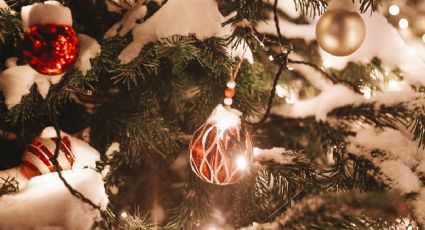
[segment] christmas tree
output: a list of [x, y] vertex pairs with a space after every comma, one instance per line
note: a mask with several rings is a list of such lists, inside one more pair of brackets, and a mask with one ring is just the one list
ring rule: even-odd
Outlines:
[[425, 227], [425, 8], [425, 1], [343, 0], [66, 0], [59, 1], [0, 0], [0, 229], [364, 229], [421, 229]]

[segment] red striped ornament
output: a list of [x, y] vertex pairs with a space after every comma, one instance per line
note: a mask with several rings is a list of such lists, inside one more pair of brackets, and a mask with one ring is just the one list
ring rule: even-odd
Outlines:
[[[52, 172], [56, 172], [53, 164], [50, 160], [54, 155], [56, 147], [56, 142], [57, 138], [45, 138], [37, 137], [32, 140], [31, 143], [26, 146], [26, 150], [23, 156], [23, 160], [21, 165], [20, 170], [23, 175], [29, 179], [33, 177], [38, 176]], [[60, 171], [61, 170], [71, 169], [73, 164], [75, 160], [75, 157], [71, 149], [71, 143], [69, 137], [66, 136], [61, 138], [60, 149], [59, 154], [57, 159], [58, 161]]]
[[251, 136], [246, 130], [240, 127], [228, 127], [224, 129], [214, 122], [208, 122], [203, 125], [194, 133], [189, 146], [189, 155], [191, 167], [195, 174], [204, 181], [214, 184], [223, 185], [233, 184], [239, 181], [245, 175], [245, 169], [238, 167], [238, 159], [243, 158], [249, 165], [252, 161], [253, 148]]

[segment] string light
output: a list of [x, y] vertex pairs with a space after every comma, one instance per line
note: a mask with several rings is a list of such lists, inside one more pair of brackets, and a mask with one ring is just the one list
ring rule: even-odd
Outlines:
[[237, 155], [236, 164], [238, 169], [244, 170], [248, 168], [248, 161], [246, 157], [244, 157], [246, 156], [242, 154], [238, 156]]
[[394, 4], [390, 6], [389, 9], [389, 14], [395, 16], [399, 15], [400, 11], [400, 9], [396, 4], [395, 6]]
[[363, 94], [364, 98], [369, 99], [370, 99], [370, 98], [372, 95], [372, 89], [369, 87], [365, 86], [360, 89], [360, 90]]
[[276, 95], [281, 98], [284, 98], [285, 96], [285, 91], [284, 87], [280, 86], [282, 85], [277, 85], [276, 88]]
[[388, 81], [387, 90], [392, 91], [399, 91], [403, 90], [404, 86], [404, 83], [401, 81], [394, 80], [390, 80]]
[[278, 85], [276, 87], [276, 95], [281, 98], [284, 98], [286, 103], [291, 104], [295, 103], [297, 101], [297, 97], [294, 91], [290, 89], [289, 90], [286, 86]]
[[272, 55], [271, 55], [268, 57], [270, 61], [273, 61], [274, 59]]
[[128, 215], [126, 211], [123, 211], [123, 213], [122, 211], [120, 215], [122, 219], [124, 219], [128, 217]]
[[330, 66], [330, 65], [329, 61], [325, 60], [323, 61], [323, 65], [325, 68], [329, 68]]
[[408, 28], [409, 24], [408, 20], [405, 18], [401, 18], [399, 21], [399, 26], [401, 29], [405, 29]]

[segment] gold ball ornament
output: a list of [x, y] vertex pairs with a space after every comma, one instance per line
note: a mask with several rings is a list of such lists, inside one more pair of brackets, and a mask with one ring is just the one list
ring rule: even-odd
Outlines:
[[339, 9], [337, 10], [329, 10], [321, 16], [316, 26], [316, 37], [319, 45], [322, 49], [331, 54], [337, 56], [346, 56], [356, 51], [360, 47], [364, 40], [366, 35], [366, 29], [364, 21], [358, 13]]

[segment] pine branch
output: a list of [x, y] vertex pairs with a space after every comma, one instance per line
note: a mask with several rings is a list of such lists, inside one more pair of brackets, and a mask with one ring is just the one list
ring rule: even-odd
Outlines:
[[208, 72], [212, 73], [216, 76], [228, 75], [232, 66], [234, 65], [231, 58], [229, 58], [227, 49], [228, 45], [225, 39], [215, 37], [211, 37], [203, 41], [197, 41], [196, 45], [200, 50], [200, 55], [198, 60], [202, 66], [208, 70]]
[[148, 219], [148, 215], [146, 213], [143, 217], [140, 213], [138, 209], [136, 209], [136, 210], [133, 214], [129, 214], [127, 217], [123, 218], [123, 223], [120, 223], [120, 224], [117, 229], [120, 230], [147, 230], [152, 229], [154, 228], [154, 224]]
[[[371, 12], [371, 13], [377, 11], [381, 5], [382, 5], [385, 0], [359, 0], [360, 2], [360, 12], [363, 13], [367, 12], [370, 8]], [[353, 1], [354, 3], [354, 0]]]
[[23, 33], [20, 19], [19, 14], [13, 13], [10, 9], [6, 8], [0, 8], [0, 64], [0, 70], [4, 69], [3, 62], [9, 57], [13, 57], [18, 55], [15, 54], [19, 53], [23, 37]]
[[15, 177], [11, 178], [12, 177], [2, 178], [0, 177], [0, 197], [3, 195], [12, 193], [16, 193], [19, 189], [19, 184]]
[[293, 202], [301, 198], [307, 194], [315, 193], [317, 185], [320, 184], [317, 165], [302, 152], [287, 151], [281, 154], [288, 158], [292, 158], [291, 162], [280, 164], [273, 162], [262, 163], [267, 167], [264, 171], [260, 171], [256, 186], [256, 194], [261, 195], [259, 198], [265, 198], [263, 196], [278, 196], [269, 204], [274, 204], [272, 209], [268, 206], [263, 206], [263, 210], [269, 214], [266, 219], [261, 220], [261, 222], [268, 221], [272, 219], [292, 205]]
[[293, 203], [310, 195], [316, 195], [321, 192], [337, 191], [342, 192], [356, 188], [362, 191], [382, 191], [383, 186], [373, 177], [378, 175], [379, 171], [370, 161], [348, 154], [342, 154], [345, 149], [341, 147], [333, 154], [337, 157], [335, 165], [321, 165], [314, 162], [306, 153], [302, 152], [286, 151], [281, 154], [286, 159], [291, 159], [290, 161], [282, 163], [277, 163], [273, 161], [262, 162], [263, 168], [255, 172], [255, 176], [247, 177], [238, 187], [234, 193], [235, 206], [234, 207], [235, 216], [232, 220], [233, 226], [245, 226], [253, 221], [262, 223], [270, 221], [291, 207]]
[[[22, 97], [20, 104], [15, 106], [7, 112], [5, 119], [7, 123], [14, 127], [20, 127], [22, 130], [27, 121], [34, 120], [43, 116], [47, 116], [47, 108], [46, 104], [44, 100], [38, 92], [35, 84], [31, 88], [29, 94]], [[19, 128], [18, 131], [22, 131]]]
[[156, 43], [154, 48], [157, 55], [161, 58], [167, 58], [172, 62], [172, 66], [175, 70], [172, 72], [176, 72], [180, 71], [189, 64], [190, 61], [195, 60], [199, 62], [200, 56], [200, 49], [195, 45], [196, 39], [191, 37], [177, 36], [171, 36], [173, 37], [165, 38], [161, 39], [158, 43]]
[[125, 86], [129, 90], [135, 87], [139, 83], [149, 77], [156, 75], [159, 64], [159, 58], [154, 52], [153, 46], [146, 45], [142, 51], [139, 56], [127, 64], [119, 64], [119, 61], [108, 61], [111, 65], [107, 67], [107, 71], [110, 76], [112, 81], [116, 84]]
[[140, 165], [143, 160], [153, 154], [158, 154], [165, 158], [176, 153], [177, 148], [176, 135], [171, 126], [167, 124], [156, 116], [148, 116], [136, 111], [132, 112], [123, 110], [117, 107], [103, 107], [98, 110], [98, 115], [94, 121], [92, 128], [94, 133], [93, 138], [99, 140], [104, 144], [108, 144], [117, 141], [121, 143], [126, 154], [124, 155], [122, 160], [128, 164], [134, 166]]
[[332, 111], [329, 115], [334, 116], [343, 121], [346, 125], [350, 122], [357, 121], [361, 121], [379, 127], [388, 127], [396, 129], [396, 124], [401, 124], [410, 129], [413, 135], [413, 141], [417, 140], [419, 143], [419, 147], [425, 148], [425, 125], [424, 121], [425, 107], [419, 102], [424, 99], [421, 96], [408, 102], [402, 102], [389, 106], [384, 104], [377, 106], [376, 103], [366, 103], [358, 105], [351, 105], [338, 108]]
[[301, 10], [302, 13], [311, 17], [316, 17], [314, 16], [318, 15], [322, 14], [327, 7], [328, 5], [328, 0], [294, 0], [296, 7], [296, 11]]
[[236, 11], [236, 15], [232, 17], [227, 21], [222, 25], [225, 25], [230, 24], [234, 25], [244, 20], [248, 20], [249, 22], [253, 22], [260, 18], [261, 17], [261, 13], [264, 6], [264, 4], [262, 0], [236, 0], [229, 4], [227, 9], [223, 9], [227, 12], [229, 12]]
[[419, 147], [421, 147], [425, 148], [425, 114], [421, 114], [412, 120], [408, 127], [414, 135], [413, 140], [419, 142]]
[[207, 219], [209, 215], [210, 199], [211, 187], [192, 175], [190, 182], [186, 186], [186, 196], [181, 204], [177, 206], [177, 207], [170, 211], [170, 216], [168, 221], [164, 228], [165, 229], [175, 230], [186, 229], [194, 229], [206, 223], [202, 222]]
[[[405, 210], [401, 209], [403, 203], [400, 198], [393, 194], [385, 193], [373, 193], [361, 194], [355, 191], [351, 191], [346, 193], [329, 193], [304, 199], [295, 205], [281, 216], [272, 224], [266, 226], [273, 226], [288, 229], [374, 229], [378, 226], [387, 226], [395, 229], [398, 223], [396, 219], [400, 216], [404, 214]], [[261, 229], [261, 225], [256, 225], [257, 229]]]

